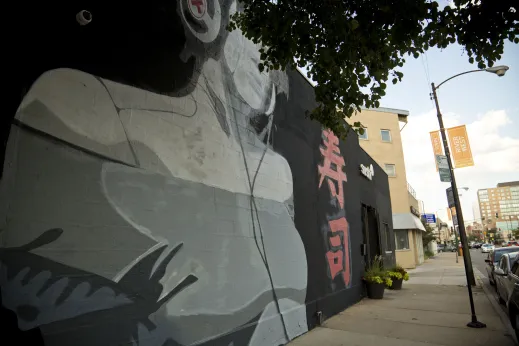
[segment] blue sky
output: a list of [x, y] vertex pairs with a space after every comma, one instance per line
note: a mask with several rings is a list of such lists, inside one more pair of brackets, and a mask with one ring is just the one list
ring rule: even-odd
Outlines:
[[[475, 167], [463, 168], [455, 170], [458, 186], [468, 186], [470, 191], [462, 193], [462, 204], [465, 220], [480, 218], [473, 215], [473, 204], [477, 199], [476, 191], [480, 188], [495, 187], [498, 182], [519, 180], [519, 45], [508, 42], [505, 46], [503, 57], [496, 65], [507, 65], [511, 68], [503, 78], [486, 72], [479, 72], [461, 76], [446, 83], [437, 92], [446, 127], [466, 124], [475, 162]], [[417, 192], [418, 198], [424, 201], [426, 211], [433, 213], [446, 206], [445, 190], [450, 184], [440, 183], [435, 167], [432, 149], [428, 132], [439, 129], [433, 104], [429, 97], [430, 89], [430, 82], [440, 83], [447, 78], [458, 73], [477, 68], [469, 63], [467, 56], [458, 45], [453, 45], [444, 50], [432, 49], [419, 59], [408, 58], [402, 70], [404, 74], [403, 81], [396, 85], [388, 84], [387, 94], [381, 101], [381, 106], [409, 110], [410, 114], [407, 125], [402, 132], [407, 179]], [[439, 211], [440, 215], [445, 217], [444, 213]]]

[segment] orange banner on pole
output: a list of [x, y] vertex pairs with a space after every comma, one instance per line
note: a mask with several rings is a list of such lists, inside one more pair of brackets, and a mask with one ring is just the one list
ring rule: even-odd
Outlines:
[[468, 137], [465, 125], [459, 126], [447, 129], [447, 133], [451, 150], [451, 154], [454, 162], [455, 168], [461, 168], [465, 167], [474, 166], [474, 163], [471, 151]]
[[436, 171], [438, 171], [438, 163], [436, 159], [436, 155], [443, 155], [443, 150], [441, 142], [440, 132], [438, 131], [431, 131], [430, 134], [432, 146], [433, 147], [434, 159], [436, 166]]

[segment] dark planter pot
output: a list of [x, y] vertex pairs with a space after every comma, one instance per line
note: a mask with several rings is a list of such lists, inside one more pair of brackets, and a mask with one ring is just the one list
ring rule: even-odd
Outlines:
[[385, 283], [379, 283], [381, 284], [376, 283], [366, 282], [367, 292], [367, 296], [371, 299], [383, 299], [385, 287]]
[[402, 288], [403, 279], [392, 279], [392, 287], [391, 285], [390, 289], [395, 290], [401, 290]]

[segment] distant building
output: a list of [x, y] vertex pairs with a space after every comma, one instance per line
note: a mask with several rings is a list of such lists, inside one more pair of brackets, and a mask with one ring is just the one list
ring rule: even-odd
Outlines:
[[451, 234], [450, 233], [450, 229], [448, 224], [444, 221], [438, 217], [436, 219], [436, 224], [432, 224], [430, 225], [433, 229], [434, 234], [436, 237], [437, 243], [446, 244], [450, 239]]
[[484, 239], [484, 233], [483, 226], [481, 223], [477, 222], [473, 222], [469, 227], [471, 228], [471, 235], [475, 236], [477, 239], [482, 240]]
[[478, 201], [474, 201], [472, 204], [472, 208], [473, 216], [474, 221], [479, 220], [481, 220], [481, 212], [479, 207], [479, 203]]
[[478, 202], [484, 229], [497, 229], [501, 234], [502, 238], [510, 238], [510, 231], [519, 228], [519, 181], [498, 183], [496, 188], [478, 189]]
[[403, 149], [400, 131], [402, 123], [407, 123], [408, 111], [388, 108], [377, 108], [375, 109], [364, 109], [359, 113], [355, 114], [351, 119], [345, 119], [350, 122], [360, 121], [364, 128], [364, 133], [358, 137], [360, 145], [386, 172], [389, 178], [389, 182], [395, 239], [396, 261], [406, 268], [413, 268], [424, 262], [424, 255], [422, 235], [425, 229], [420, 219], [420, 206], [414, 190], [407, 182]]

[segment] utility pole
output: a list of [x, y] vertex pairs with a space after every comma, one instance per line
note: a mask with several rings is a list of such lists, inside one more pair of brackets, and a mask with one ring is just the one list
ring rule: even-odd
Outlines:
[[487, 326], [483, 323], [478, 321], [475, 311], [472, 290], [472, 286], [475, 285], [475, 281], [465, 229], [463, 217], [454, 171], [446, 136], [442, 116], [439, 105], [436, 90], [435, 84], [431, 82], [433, 98], [435, 103], [440, 130], [445, 154], [447, 158], [449, 168], [451, 175], [451, 184], [455, 205], [458, 225], [463, 251], [463, 257], [466, 277], [470, 303], [472, 318], [472, 320], [466, 325], [472, 328], [484, 328]]

